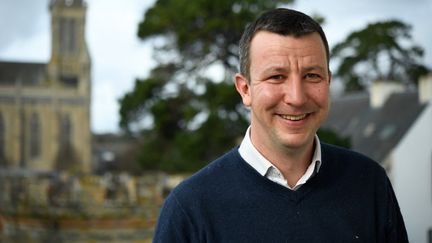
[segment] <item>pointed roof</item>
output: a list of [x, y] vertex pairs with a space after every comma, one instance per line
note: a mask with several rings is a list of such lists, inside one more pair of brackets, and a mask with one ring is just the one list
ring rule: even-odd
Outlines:
[[351, 138], [352, 149], [364, 154], [379, 162], [383, 162], [417, 119], [426, 106], [425, 104], [420, 104], [418, 98], [418, 93], [413, 91], [407, 91], [405, 92], [392, 94], [381, 108], [371, 108], [369, 104], [369, 94], [359, 94], [337, 98], [333, 100], [330, 112], [328, 118], [322, 126], [323, 128], [332, 129], [342, 136], [347, 136]]

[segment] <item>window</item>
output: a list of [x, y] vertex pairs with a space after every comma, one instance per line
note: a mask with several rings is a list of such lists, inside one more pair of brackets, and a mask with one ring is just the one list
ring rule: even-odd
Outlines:
[[386, 124], [388, 125], [384, 126], [382, 130], [380, 131], [379, 136], [380, 140], [386, 140], [392, 136], [396, 131], [396, 126], [393, 124]]
[[75, 76], [71, 75], [67, 76], [65, 75], [61, 75], [59, 79], [60, 79], [63, 84], [68, 87], [77, 87], [78, 83], [78, 78]]
[[6, 146], [5, 139], [5, 134], [6, 128], [5, 130], [5, 125], [2, 114], [0, 112], [0, 167], [6, 166], [5, 155], [5, 144]]
[[76, 22], [74, 19], [69, 19], [69, 51], [72, 52], [76, 52], [77, 48], [77, 44], [76, 39], [77, 34], [76, 27], [77, 27]]
[[60, 52], [64, 53], [65, 52], [67, 51], [66, 46], [67, 46], [66, 43], [68, 39], [67, 31], [68, 33], [67, 26], [67, 19], [65, 18], [61, 18], [59, 22], [59, 35]]
[[58, 139], [59, 143], [59, 147], [56, 164], [56, 169], [61, 170], [66, 170], [71, 169], [75, 165], [78, 160], [74, 151], [72, 141], [72, 125], [71, 120], [69, 114], [59, 114], [59, 135]]
[[63, 53], [70, 53], [75, 52], [77, 48], [76, 37], [77, 36], [76, 29], [76, 22], [74, 19], [68, 18], [61, 18], [60, 21], [60, 33], [59, 31], [60, 37], [60, 51]]
[[72, 127], [69, 115], [63, 114], [60, 118], [59, 135], [60, 147], [65, 147], [70, 146], [71, 143]]
[[41, 130], [39, 116], [36, 112], [31, 115], [30, 122], [30, 158], [34, 159], [35, 158], [39, 156], [40, 156], [41, 150]]
[[363, 131], [363, 136], [365, 137], [369, 137], [375, 132], [375, 128], [376, 128], [374, 123], [369, 123]]

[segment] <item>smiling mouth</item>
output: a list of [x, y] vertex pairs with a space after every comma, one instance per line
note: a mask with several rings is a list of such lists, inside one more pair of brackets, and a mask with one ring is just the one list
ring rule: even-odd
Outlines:
[[286, 120], [293, 121], [297, 121], [302, 120], [308, 115], [306, 114], [303, 114], [299, 115], [281, 115], [279, 116]]

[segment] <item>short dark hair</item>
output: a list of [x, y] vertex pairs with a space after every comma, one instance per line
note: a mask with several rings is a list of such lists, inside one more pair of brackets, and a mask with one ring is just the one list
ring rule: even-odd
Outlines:
[[327, 61], [327, 68], [329, 68], [329, 46], [324, 32], [319, 24], [309, 16], [301, 12], [295, 10], [283, 8], [278, 8], [265, 12], [252, 23], [246, 27], [240, 40], [239, 47], [239, 51], [240, 73], [250, 80], [250, 45], [252, 40], [256, 33], [263, 30], [278, 34], [285, 36], [291, 35], [295, 37], [298, 37], [317, 32], [320, 36], [323, 42], [325, 48]]

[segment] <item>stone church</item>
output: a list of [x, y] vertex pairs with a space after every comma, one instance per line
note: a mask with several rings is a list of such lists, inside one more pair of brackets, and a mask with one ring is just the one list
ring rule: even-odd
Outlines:
[[74, 172], [89, 172], [91, 168], [91, 143], [90, 120], [91, 85], [91, 62], [85, 38], [86, 4], [83, 0], [51, 0], [49, 6], [51, 17], [51, 33], [52, 43], [50, 59], [48, 63], [11, 62], [0, 60], [0, 168], [37, 170], [39, 171], [64, 170]]

